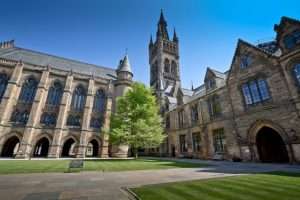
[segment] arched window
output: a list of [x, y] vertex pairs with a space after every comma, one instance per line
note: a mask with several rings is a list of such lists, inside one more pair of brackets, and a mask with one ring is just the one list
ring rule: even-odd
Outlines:
[[294, 68], [294, 72], [296, 80], [297, 80], [298, 86], [300, 86], [300, 64], [296, 64]]
[[27, 110], [23, 111], [19, 111], [17, 108], [13, 113], [11, 117], [11, 120], [12, 122], [24, 125], [27, 123], [29, 116], [29, 112]]
[[102, 124], [103, 120], [102, 122], [102, 117], [100, 116], [96, 117], [92, 117], [90, 122], [90, 126], [93, 128], [101, 128]]
[[175, 61], [172, 61], [171, 68], [171, 73], [175, 75], [177, 74], [177, 65]]
[[169, 73], [170, 71], [170, 63], [168, 59], [165, 59], [164, 64], [164, 72]]
[[56, 114], [54, 113], [46, 113], [48, 112], [44, 113], [43, 114], [41, 118], [41, 121], [40, 122], [45, 125], [47, 126], [51, 126], [56, 124]]
[[105, 92], [101, 89], [97, 91], [94, 99], [93, 108], [93, 112], [102, 112], [104, 111], [105, 101]]
[[72, 101], [71, 106], [72, 110], [77, 111], [83, 111], [85, 103], [86, 93], [85, 89], [80, 85], [77, 87], [76, 87], [73, 93]]
[[0, 73], [0, 103], [1, 101], [1, 100], [4, 95], [8, 82], [8, 76], [4, 73]]
[[60, 82], [56, 81], [50, 88], [48, 93], [47, 102], [46, 104], [54, 106], [58, 106], [60, 103], [63, 92], [63, 87]]
[[31, 103], [35, 100], [34, 99], [36, 92], [38, 84], [38, 82], [32, 77], [30, 77], [24, 82], [22, 87], [21, 92], [19, 99], [19, 101], [23, 102], [24, 103]]
[[67, 121], [67, 125], [70, 126], [80, 126], [81, 124], [81, 117], [77, 115], [69, 115]]

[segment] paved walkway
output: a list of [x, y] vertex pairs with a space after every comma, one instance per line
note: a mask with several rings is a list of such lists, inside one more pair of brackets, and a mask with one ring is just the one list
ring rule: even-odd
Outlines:
[[128, 199], [128, 194], [120, 188], [125, 187], [132, 187], [149, 184], [153, 184], [178, 181], [202, 179], [238, 175], [250, 173], [273, 171], [287, 171], [300, 172], [300, 165], [286, 165], [243, 163], [239, 163], [212, 161], [186, 160], [180, 159], [183, 161], [205, 163], [213, 165], [205, 168], [179, 169], [157, 170], [122, 172], [99, 172], [63, 173], [33, 174], [5, 175], [0, 175], [0, 199], [7, 200], [45, 200], [43, 199], [86, 200], [94, 199], [101, 200], [124, 200]]

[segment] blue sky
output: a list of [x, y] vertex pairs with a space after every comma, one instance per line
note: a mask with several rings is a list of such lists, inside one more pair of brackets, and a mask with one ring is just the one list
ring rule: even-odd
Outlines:
[[221, 71], [228, 70], [231, 62], [238, 37], [255, 44], [259, 41], [271, 40], [274, 36], [273, 26], [280, 21], [281, 16], [287, 16], [300, 19], [300, 2], [296, 0], [253, 0], [249, 1], [227, 0], [124, 0], [53, 0], [49, 1], [39, 0], [1, 0], [0, 25], [0, 40], [6, 40], [15, 39], [18, 46], [91, 63], [115, 68], [120, 58], [123, 57], [127, 48], [134, 74], [136, 80], [149, 84], [148, 45], [150, 34], [155, 35], [157, 23], [161, 8], [163, 8], [168, 25], [170, 36], [175, 26], [179, 38], [180, 46], [180, 70], [183, 87], [190, 87], [193, 80], [194, 86], [201, 84], [207, 67], [211, 67]]

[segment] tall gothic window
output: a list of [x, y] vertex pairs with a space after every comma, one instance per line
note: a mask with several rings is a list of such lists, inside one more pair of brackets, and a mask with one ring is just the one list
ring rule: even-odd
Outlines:
[[242, 90], [244, 98], [246, 105], [251, 105], [259, 103], [267, 100], [271, 98], [269, 92], [266, 80], [264, 79], [259, 79], [257, 80], [253, 80], [242, 85]]
[[168, 59], [165, 59], [164, 64], [164, 72], [169, 73], [170, 71], [170, 63]]
[[62, 84], [58, 81], [55, 81], [49, 90], [46, 103], [46, 107], [45, 111], [42, 115], [40, 121], [40, 123], [46, 126], [53, 126], [56, 124], [57, 118], [57, 114], [58, 108], [60, 104], [63, 93], [63, 88]]
[[191, 116], [192, 124], [193, 124], [197, 123], [198, 119], [198, 105], [196, 104], [192, 106], [191, 107]]
[[49, 90], [46, 104], [54, 106], [58, 106], [60, 103], [63, 93], [63, 87], [60, 82], [56, 81], [57, 82], [54, 82], [52, 86], [51, 86]]
[[82, 113], [84, 109], [86, 97], [86, 92], [83, 86], [79, 85], [74, 89], [72, 99], [71, 106], [71, 110], [67, 120], [67, 124], [68, 126], [72, 126], [79, 127], [81, 124]]
[[180, 148], [180, 152], [185, 153], [183, 152], [187, 152], [187, 146], [186, 135], [179, 135], [179, 140]]
[[217, 95], [213, 95], [215, 96], [210, 97], [207, 102], [208, 103], [208, 107], [209, 113], [211, 118], [214, 118], [220, 116], [222, 111], [221, 109], [221, 105], [219, 97]]
[[178, 122], [179, 128], [183, 128], [184, 124], [184, 110], [180, 110], [178, 113]]
[[200, 133], [198, 132], [194, 132], [196, 133], [192, 133], [192, 137], [193, 151], [196, 152], [200, 152], [201, 148], [201, 140]]
[[175, 61], [172, 61], [171, 66], [171, 73], [175, 75], [177, 74], [177, 65]]
[[105, 92], [101, 89], [97, 91], [94, 99], [93, 110], [93, 112], [103, 112], [105, 104]]
[[215, 153], [224, 153], [225, 151], [225, 146], [226, 142], [225, 139], [224, 130], [222, 127], [221, 129], [217, 129], [213, 131], [213, 142]]
[[8, 76], [4, 73], [0, 73], [0, 103], [4, 95], [8, 82]]
[[73, 93], [72, 99], [71, 108], [73, 111], [81, 111], [79, 112], [83, 111], [85, 103], [86, 93], [85, 89], [80, 85], [77, 87], [76, 87]]
[[23, 102], [24, 103], [31, 104], [34, 100], [34, 99], [36, 92], [38, 84], [38, 82], [32, 77], [30, 77], [24, 82], [22, 87], [21, 92], [19, 99], [19, 101]]
[[93, 109], [93, 111], [90, 123], [90, 127], [95, 128], [101, 128], [103, 121], [103, 116], [105, 105], [106, 97], [105, 92], [101, 89], [99, 89], [96, 93], [96, 94], [94, 98]]
[[296, 80], [297, 80], [298, 86], [300, 86], [300, 64], [296, 64], [294, 68], [294, 72]]

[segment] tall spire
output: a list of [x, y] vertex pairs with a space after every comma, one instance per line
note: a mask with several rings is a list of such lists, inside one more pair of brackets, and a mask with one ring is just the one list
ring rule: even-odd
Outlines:
[[178, 42], [178, 38], [176, 33], [175, 26], [174, 28], [173, 41], [174, 42]]
[[165, 19], [164, 18], [163, 11], [161, 8], [161, 11], [160, 18], [158, 23], [157, 38], [160, 38], [169, 40], [169, 38], [167, 28], [167, 23]]

